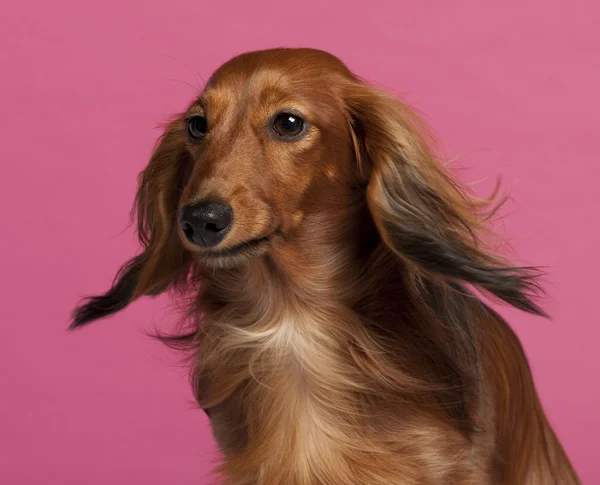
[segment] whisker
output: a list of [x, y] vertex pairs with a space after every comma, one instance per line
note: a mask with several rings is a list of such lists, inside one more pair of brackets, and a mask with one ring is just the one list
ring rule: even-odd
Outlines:
[[201, 86], [207, 83], [194, 66], [189, 64], [185, 62], [180, 59], [164, 54], [160, 54], [160, 56], [174, 61], [178, 62], [187, 68], [191, 70], [193, 74], [198, 85], [197, 90], [201, 92]]
[[196, 87], [191, 84], [187, 82], [172, 78], [164, 78], [169, 81], [175, 82], [186, 85], [193, 89], [195, 94], [199, 94], [201, 90], [197, 87]]

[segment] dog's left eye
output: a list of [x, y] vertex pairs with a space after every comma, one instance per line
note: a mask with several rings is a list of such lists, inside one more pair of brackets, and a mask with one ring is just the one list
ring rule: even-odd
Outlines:
[[194, 140], [198, 140], [202, 138], [206, 133], [208, 131], [208, 127], [206, 118], [202, 116], [194, 116], [188, 119], [188, 133], [190, 137]]
[[288, 113], [281, 113], [274, 118], [273, 125], [273, 131], [279, 136], [283, 138], [297, 138], [304, 130], [305, 124], [303, 119], [296, 115]]

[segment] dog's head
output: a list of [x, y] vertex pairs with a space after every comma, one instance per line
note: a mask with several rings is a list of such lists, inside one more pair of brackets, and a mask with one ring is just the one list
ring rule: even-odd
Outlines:
[[[526, 311], [540, 311], [526, 296], [534, 284], [529, 273], [508, 266], [484, 249], [478, 234], [485, 229], [484, 202], [471, 197], [450, 177], [431, 151], [425, 126], [406, 105], [357, 79], [340, 60], [325, 52], [311, 49], [279, 49], [242, 54], [215, 71], [198, 100], [168, 125], [141, 177], [136, 203], [139, 237], [145, 251], [124, 266], [108, 294], [91, 299], [75, 313], [74, 327], [117, 311], [140, 295], [160, 293], [185, 279], [192, 263], [217, 269], [242, 265], [269, 252], [292, 239], [308, 218], [330, 213], [357, 196], [367, 205], [378, 233], [390, 250], [417, 272], [470, 283]], [[330, 230], [325, 223], [320, 230]]]
[[209, 81], [202, 94], [174, 124], [183, 156], [180, 163], [187, 164], [189, 175], [181, 187], [170, 187], [171, 191], [182, 190], [177, 206], [178, 218], [169, 222], [179, 234], [183, 246], [203, 265], [221, 267], [233, 266], [266, 253], [301, 223], [306, 213], [329, 209], [332, 194], [351, 184], [356, 173], [351, 164], [352, 152], [349, 117], [344, 105], [343, 84], [351, 81], [351, 75], [339, 60], [325, 53], [311, 50], [279, 50], [250, 53], [237, 57], [220, 68]]

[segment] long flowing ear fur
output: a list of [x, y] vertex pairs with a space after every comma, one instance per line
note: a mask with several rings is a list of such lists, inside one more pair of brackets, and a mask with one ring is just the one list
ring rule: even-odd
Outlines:
[[367, 200], [373, 219], [384, 242], [410, 268], [413, 287], [419, 287], [424, 275], [444, 280], [467, 283], [519, 309], [535, 314], [544, 315], [543, 311], [535, 302], [535, 298], [541, 291], [537, 281], [540, 271], [535, 268], [511, 266], [491, 250], [485, 238], [493, 234], [487, 223], [498, 207], [492, 205], [497, 189], [489, 200], [477, 199], [455, 180], [436, 159], [431, 148], [429, 131], [416, 114], [398, 100], [362, 83], [355, 83], [346, 97], [351, 121], [356, 152], [361, 172], [368, 179]]
[[178, 241], [175, 229], [175, 221], [180, 193], [189, 169], [189, 162], [184, 146], [185, 130], [179, 118], [168, 125], [164, 133], [158, 141], [149, 163], [140, 176], [133, 214], [137, 219], [137, 231], [139, 240], [143, 250], [141, 254], [128, 261], [120, 268], [111, 287], [105, 294], [84, 299], [74, 311], [70, 330], [120, 311], [137, 298], [144, 295], [157, 295], [185, 281], [189, 270], [189, 263], [187, 255]]

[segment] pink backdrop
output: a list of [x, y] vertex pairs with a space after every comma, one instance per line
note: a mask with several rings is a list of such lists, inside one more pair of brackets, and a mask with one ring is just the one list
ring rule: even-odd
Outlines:
[[[206, 478], [215, 450], [204, 413], [194, 409], [185, 374], [176, 356], [143, 334], [169, 316], [166, 299], [141, 301], [120, 315], [76, 333], [66, 333], [69, 313], [80, 295], [106, 290], [119, 264], [136, 251], [133, 234], [127, 223], [138, 171], [144, 166], [157, 133], [155, 126], [191, 100], [197, 88], [221, 62], [242, 51], [283, 45], [320, 47], [341, 56], [355, 71], [399, 94], [426, 115], [452, 155], [464, 153], [465, 177], [472, 181], [500, 173], [514, 197], [503, 229], [524, 261], [550, 267], [548, 308], [555, 318], [551, 322], [503, 309], [524, 342], [545, 408], [585, 484], [599, 483], [600, 394], [599, 319], [596, 309], [599, 235], [598, 88], [600, 81], [598, 6], [548, 0], [495, 2], [305, 0], [301, 2], [154, 0], [124, 1], [4, 0], [0, 9], [0, 196], [2, 201], [0, 385], [0, 482], [7, 484], [209, 484]], [[489, 179], [476, 186], [483, 194], [491, 185]]]

